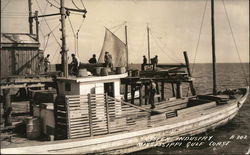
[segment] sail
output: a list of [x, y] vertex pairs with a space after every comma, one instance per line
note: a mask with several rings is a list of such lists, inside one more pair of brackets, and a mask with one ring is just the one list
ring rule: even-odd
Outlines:
[[100, 63], [104, 63], [104, 56], [106, 51], [109, 52], [112, 56], [112, 62], [114, 67], [121, 67], [126, 66], [127, 60], [126, 53], [126, 44], [123, 42], [115, 35], [109, 30], [106, 28], [104, 41], [103, 44], [102, 48], [98, 61]]

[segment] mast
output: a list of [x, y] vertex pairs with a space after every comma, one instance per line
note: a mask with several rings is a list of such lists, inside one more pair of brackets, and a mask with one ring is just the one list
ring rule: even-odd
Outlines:
[[30, 34], [33, 34], [33, 24], [32, 11], [32, 1], [30, 0], [28, 0], [29, 16], [29, 30]]
[[61, 52], [62, 56], [62, 62], [64, 77], [68, 78], [68, 61], [67, 57], [66, 42], [66, 37], [65, 22], [65, 18], [66, 14], [65, 11], [64, 0], [60, 0], [60, 10], [61, 20], [60, 18], [61, 25], [62, 39], [61, 37], [62, 42], [62, 46], [61, 48], [62, 54]]
[[214, 19], [214, 0], [211, 0], [211, 29], [212, 35], [211, 40], [212, 38], [211, 42], [212, 40], [212, 60], [213, 66], [212, 64], [213, 68], [213, 95], [216, 95], [217, 94], [216, 75], [216, 61], [215, 46], [215, 34]]
[[125, 25], [125, 40], [126, 48], [126, 52], [127, 66], [127, 70], [128, 68], [128, 45], [127, 32], [127, 25]]
[[147, 25], [147, 34], [148, 48], [148, 62], [150, 65], [150, 44], [149, 31], [149, 27]]

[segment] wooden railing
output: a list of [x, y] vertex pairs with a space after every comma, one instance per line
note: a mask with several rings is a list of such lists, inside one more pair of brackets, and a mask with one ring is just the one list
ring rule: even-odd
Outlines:
[[94, 136], [106, 134], [110, 134], [118, 132], [122, 132], [136, 130], [148, 127], [148, 119], [151, 111], [122, 101], [111, 97], [106, 94], [90, 94], [86, 95], [70, 95], [64, 96], [61, 101], [57, 102], [55, 110], [56, 114], [56, 128], [61, 131], [65, 130], [62, 134], [68, 135], [64, 138], [76, 138]]

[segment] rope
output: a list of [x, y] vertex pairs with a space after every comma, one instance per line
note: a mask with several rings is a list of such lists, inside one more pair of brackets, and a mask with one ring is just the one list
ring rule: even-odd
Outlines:
[[54, 1], [59, 5], [60, 5], [59, 2], [58, 2], [55, 0]]
[[[51, 60], [53, 61], [55, 56], [55, 55], [59, 53], [59, 48], [58, 46], [55, 53], [54, 51], [54, 53]], [[60, 58], [59, 56], [58, 58]]]
[[73, 33], [74, 37], [76, 37], [72, 23], [70, 19], [70, 16], [68, 16], [68, 19], [70, 20], [68, 20], [70, 24], [71, 29]]
[[[61, 47], [61, 46], [53, 32], [50, 27], [45, 18], [43, 17], [45, 22], [52, 34], [58, 45]], [[40, 6], [40, 5], [37, 0], [36, 1], [36, 2], [40, 11], [42, 12], [42, 10]], [[47, 1], [49, 4], [48, 0]]]
[[84, 9], [86, 10], [86, 8], [82, 0], [80, 0], [81, 3]]
[[46, 0], [48, 4], [49, 3], [51, 6], [52, 8], [52, 6], [58, 9], [61, 9], [55, 5], [48, 0]]
[[[74, 50], [76, 55], [76, 49], [77, 43], [76, 44], [77, 40], [76, 42], [77, 38], [76, 33], [75, 33], [71, 20], [69, 15], [68, 18], [70, 20], [68, 20], [70, 24], [71, 29], [74, 36]], [[79, 58], [79, 54], [77, 54], [77, 55]], [[77, 51], [77, 53], [78, 53], [78, 52]]]
[[[126, 25], [126, 21], [118, 25], [114, 26], [108, 29], [111, 30], [116, 28], [120, 29], [120, 27], [124, 25], [125, 23]], [[117, 31], [117, 30], [116, 29], [116, 31]], [[113, 31], [113, 33], [114, 33], [114, 32]]]
[[151, 30], [150, 32], [151, 36], [154, 36], [152, 37], [156, 40], [154, 40], [155, 42], [158, 46], [160, 50], [161, 51], [169, 57], [172, 57], [172, 59], [177, 62], [181, 62], [177, 57], [173, 57], [174, 56], [170, 55], [166, 52], [165, 51], [160, 45], [158, 41], [157, 40], [156, 36], [152, 34]]
[[240, 63], [241, 67], [242, 70], [244, 75], [243, 75], [246, 81], [246, 82], [248, 86], [248, 82], [246, 76], [247, 78], [245, 71], [244, 66], [243, 66], [241, 58], [239, 52], [237, 44], [235, 38], [231, 25], [230, 20], [228, 15], [227, 10], [225, 6], [224, 0], [222, 0], [223, 5], [224, 9], [227, 19], [231, 33], [232, 37], [235, 47], [235, 49], [237, 53]]
[[1, 12], [7, 7], [11, 0], [10, 0], [5, 4], [7, 5], [3, 6], [3, 9], [2, 7]]
[[204, 9], [202, 17], [202, 21], [200, 26], [198, 38], [197, 45], [196, 46], [194, 59], [191, 71], [191, 73], [193, 73], [195, 65], [195, 62], [197, 57], [197, 53], [200, 41], [201, 34], [204, 22], [205, 16], [207, 5], [207, 0], [206, 0]]
[[77, 9], [82, 10], [78, 7], [77, 6], [74, 1], [75, 0], [72, 0], [73, 5], [74, 5]]

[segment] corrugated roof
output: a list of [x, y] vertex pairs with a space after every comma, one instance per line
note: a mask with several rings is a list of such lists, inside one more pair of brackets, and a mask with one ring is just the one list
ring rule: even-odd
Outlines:
[[40, 43], [35, 39], [35, 35], [27, 34], [11, 33], [2, 33], [1, 36], [1, 42], [2, 46], [7, 44], [32, 44], [37, 45]]

